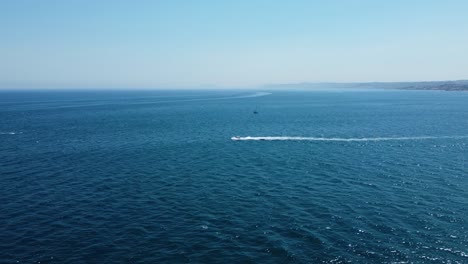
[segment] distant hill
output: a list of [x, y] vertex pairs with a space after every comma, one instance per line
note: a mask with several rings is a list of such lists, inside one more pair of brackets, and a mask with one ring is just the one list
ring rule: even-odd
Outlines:
[[352, 83], [333, 83], [329, 82], [325, 83], [303, 83], [281, 84], [264, 85], [264, 87], [268, 89], [290, 89], [297, 90], [320, 89], [391, 89], [414, 90], [434, 90], [457, 91], [468, 91], [468, 80], [458, 80], [454, 81], [440, 81], [418, 82], [374, 82]]

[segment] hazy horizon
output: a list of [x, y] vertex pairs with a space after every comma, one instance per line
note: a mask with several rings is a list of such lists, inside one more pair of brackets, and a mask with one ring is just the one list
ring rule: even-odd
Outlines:
[[341, 83], [358, 82], [392, 82], [460, 80], [467, 79], [468, 55], [465, 51], [468, 44], [468, 1], [394, 1], [390, 2], [360, 1], [330, 1], [326, 2], [298, 1], [289, 2], [249, 1], [224, 2], [210, 1], [185, 2], [181, 1], [140, 1], [136, 2], [118, 1], [22, 1], [1, 1], [0, 6], [0, 89], [162, 89], [225, 88], [255, 88], [270, 84], [333, 82]]
[[[139, 86], [132, 87], [118, 86], [87, 86], [82, 87], [72, 86], [56, 86], [52, 85], [46, 86], [32, 86], [0, 87], [0, 91], [62, 91], [60, 90], [69, 91], [145, 91], [167, 91], [172, 90], [176, 91], [191, 90], [242, 90], [246, 91], [265, 90], [289, 90], [289, 88], [304, 90], [321, 90], [336, 89], [340, 90], [345, 88], [349, 88], [345, 86], [350, 84], [349, 89], [368, 89], [373, 87], [357, 87], [353, 85], [374, 84], [400, 84], [409, 83], [420, 84], [425, 83], [464, 82], [468, 82], [468, 80], [442, 80], [426, 81], [423, 80], [419, 81], [407, 81], [381, 82], [377, 81], [361, 82], [308, 82], [286, 83], [271, 83], [254, 86], [222, 86], [210, 85], [188, 86], [149, 86], [145, 87]], [[383, 88], [379, 86], [374, 87], [379, 90]], [[323, 84], [323, 88], [319, 86]]]

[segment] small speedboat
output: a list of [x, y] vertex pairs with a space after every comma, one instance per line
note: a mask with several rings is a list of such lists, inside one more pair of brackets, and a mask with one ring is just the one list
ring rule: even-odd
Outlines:
[[239, 136], [234, 136], [230, 139], [235, 140], [241, 140], [241, 137]]

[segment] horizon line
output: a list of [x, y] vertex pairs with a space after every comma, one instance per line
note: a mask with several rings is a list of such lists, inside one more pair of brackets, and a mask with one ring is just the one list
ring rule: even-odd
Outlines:
[[52, 84], [48, 87], [46, 85], [36, 86], [32, 85], [28, 86], [23, 85], [19, 86], [11, 85], [11, 87], [5, 86], [0, 86], [0, 90], [5, 91], [15, 91], [46, 90], [122, 90], [242, 90], [259, 89], [278, 86], [316, 85], [324, 84], [333, 84], [344, 85], [348, 84], [352, 85], [361, 84], [389, 84], [432, 83], [455, 82], [468, 82], [468, 79], [456, 79], [452, 80], [430, 80], [408, 81], [328, 81], [307, 81], [295, 82], [273, 83], [267, 83], [256, 85], [218, 85], [212, 84], [188, 86], [179, 85], [141, 86], [112, 86], [114, 85], [104, 86], [100, 85], [92, 86], [87, 85], [81, 86], [72, 86]]

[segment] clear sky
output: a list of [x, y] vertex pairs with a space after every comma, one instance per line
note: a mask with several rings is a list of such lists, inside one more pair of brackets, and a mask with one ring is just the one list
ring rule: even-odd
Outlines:
[[122, 1], [113, 0], [0, 0], [0, 88], [125, 88], [220, 87], [250, 87], [264, 84], [306, 82], [402, 81], [468, 79], [468, 1], [462, 0], [329, 0], [325, 1], [301, 0], [235, 0], [231, 1], [213, 0]]

